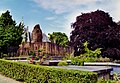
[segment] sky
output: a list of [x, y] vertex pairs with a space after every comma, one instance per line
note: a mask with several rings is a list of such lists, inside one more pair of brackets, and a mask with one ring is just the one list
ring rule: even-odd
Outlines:
[[22, 21], [22, 17], [23, 18], [25, 26], [27, 27], [27, 26], [29, 27], [29, 31], [32, 32], [33, 29], [36, 24], [39, 24], [43, 32], [46, 34], [54, 32], [59, 32], [66, 33], [69, 38], [70, 34], [71, 30], [72, 32], [71, 24], [75, 22], [77, 16], [81, 15], [81, 13], [85, 13], [93, 11], [96, 11], [97, 9], [102, 10], [110, 14], [110, 15], [116, 23], [117, 22], [120, 20], [120, 0], [0, 0], [0, 15], [8, 10], [9, 10], [13, 18], [16, 22], [18, 24]]

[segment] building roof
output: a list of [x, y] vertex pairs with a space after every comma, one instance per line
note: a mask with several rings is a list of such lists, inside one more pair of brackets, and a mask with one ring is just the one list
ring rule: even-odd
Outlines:
[[43, 42], [51, 42], [45, 33], [42, 33], [43, 38], [42, 41]]

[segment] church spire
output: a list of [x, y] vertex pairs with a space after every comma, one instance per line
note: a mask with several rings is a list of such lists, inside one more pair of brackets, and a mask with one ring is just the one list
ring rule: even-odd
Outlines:
[[24, 25], [23, 15], [22, 18], [21, 24]]

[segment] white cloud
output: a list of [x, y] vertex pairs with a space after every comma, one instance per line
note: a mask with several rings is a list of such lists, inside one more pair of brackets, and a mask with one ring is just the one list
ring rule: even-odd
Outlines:
[[43, 7], [45, 9], [51, 10], [55, 12], [56, 14], [60, 14], [65, 12], [69, 12], [77, 8], [81, 5], [84, 5], [90, 3], [88, 4], [93, 3], [97, 0], [32, 0], [34, 1], [41, 7]]
[[7, 11], [5, 10], [0, 10], [0, 15], [1, 17], [2, 13], [5, 13]]
[[50, 20], [55, 20], [57, 18], [52, 16], [51, 17], [47, 17], [44, 19], [49, 20], [52, 21]]
[[110, 13], [110, 15], [115, 19], [113, 20], [118, 21], [120, 18], [119, 19], [120, 15], [120, 0], [32, 0], [35, 2], [41, 7], [47, 10], [50, 10], [56, 13], [57, 14], [59, 14], [67, 12], [72, 13], [70, 12], [74, 13], [72, 12], [78, 12], [78, 10], [83, 11], [83, 12], [86, 11], [91, 11], [95, 10], [100, 9], [104, 10]]
[[[52, 11], [56, 14], [61, 14], [65, 15], [62, 13], [67, 13], [63, 19], [65, 20], [61, 22], [64, 22], [62, 26], [60, 22], [59, 24], [58, 22], [58, 26], [60, 27], [64, 27], [64, 30], [69, 37], [71, 31], [72, 31], [71, 27], [71, 23], [74, 23], [76, 21], [76, 17], [80, 15], [82, 14], [80, 13], [85, 13], [97, 10], [98, 9], [102, 10], [109, 13], [112, 18], [113, 16], [113, 20], [115, 21], [119, 21], [120, 19], [120, 0], [34, 0], [34, 2], [36, 2], [39, 6], [40, 7], [41, 7], [47, 10]], [[48, 20], [52, 20], [54, 18], [50, 17], [52, 18], [48, 18]]]
[[113, 4], [111, 4], [113, 8], [112, 9], [110, 12], [115, 21], [120, 21], [120, 0], [112, 0], [111, 3]]
[[[37, 22], [31, 22], [33, 21], [26, 23], [25, 22], [25, 27], [29, 26], [28, 27], [28, 28], [31, 33], [36, 24], [41, 24]], [[41, 26], [40, 27], [41, 29]]]
[[4, 13], [8, 10], [11, 14], [11, 9], [7, 9], [3, 8], [4, 9], [0, 9], [0, 15], [1, 17], [2, 13]]
[[[76, 17], [80, 15], [82, 14], [80, 13], [87, 13], [92, 11], [96, 11], [98, 9], [102, 10], [109, 13], [112, 18], [113, 16], [113, 20], [117, 22], [118, 21], [120, 20], [120, 7], [119, 3], [120, 5], [120, 0], [115, 0], [117, 1], [111, 0], [107, 0], [105, 1], [99, 0], [99, 3], [96, 3], [86, 4], [86, 8], [81, 8], [74, 10], [68, 14], [65, 18], [68, 19], [66, 21], [67, 25], [64, 26], [67, 27], [65, 30], [68, 35], [70, 35], [70, 32], [73, 30], [69, 27], [71, 27], [70, 24], [75, 22], [76, 21]], [[112, 3], [114, 4], [111, 4]]]

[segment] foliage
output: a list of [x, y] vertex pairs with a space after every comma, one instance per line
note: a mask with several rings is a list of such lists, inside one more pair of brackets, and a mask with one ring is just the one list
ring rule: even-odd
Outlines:
[[85, 48], [83, 49], [85, 49], [85, 53], [80, 55], [80, 56], [73, 57], [71, 56], [67, 57], [67, 59], [71, 59], [71, 63], [69, 64], [74, 65], [84, 65], [84, 62], [110, 62], [110, 59], [106, 57], [105, 58], [101, 57], [101, 48], [98, 48], [93, 51], [88, 48], [87, 45], [88, 47], [88, 42], [86, 42], [83, 44]]
[[101, 48], [98, 48], [94, 50], [94, 51], [89, 49], [88, 46], [88, 42], [87, 41], [83, 44], [84, 46], [85, 53], [80, 55], [83, 55], [81, 56], [92, 57], [100, 57], [101, 52]]
[[2, 58], [3, 56], [4, 58], [8, 56], [9, 55], [5, 54], [2, 53], [0, 54]]
[[39, 53], [43, 51], [44, 50], [40, 50], [39, 48], [38, 53]]
[[74, 57], [72, 54], [70, 54], [66, 53], [64, 58], [62, 59], [64, 60], [68, 60]]
[[65, 61], [62, 61], [58, 63], [58, 66], [67, 66], [69, 64]]
[[103, 79], [99, 79], [97, 83], [120, 83], [120, 73], [116, 74], [117, 73], [113, 73], [113, 80], [110, 79], [106, 80], [102, 78]]
[[47, 58], [47, 54], [43, 54], [42, 58], [38, 60], [41, 62], [38, 62], [41, 66], [43, 63]]
[[16, 23], [12, 18], [12, 16], [11, 16], [9, 11], [4, 12], [6, 13], [2, 13], [2, 15], [0, 17], [0, 52], [4, 53], [2, 54], [12, 53], [16, 53], [19, 47], [19, 43], [20, 44], [22, 40], [23, 26], [21, 23], [17, 26], [16, 27]]
[[79, 56], [79, 55], [84, 53], [85, 52], [83, 48], [85, 47], [82, 44], [83, 42], [88, 41], [89, 43], [88, 48], [92, 50], [96, 49], [97, 48], [102, 48], [101, 53], [102, 51], [102, 55], [108, 57], [116, 59], [120, 59], [120, 33], [119, 35], [120, 31], [120, 26], [115, 23], [109, 15], [110, 14], [103, 12], [105, 11], [98, 10], [90, 13], [82, 13], [82, 15], [76, 17], [76, 23], [75, 21], [72, 25], [73, 31], [71, 32], [70, 41], [70, 45], [74, 47], [75, 53], [73, 53], [77, 56]]
[[34, 51], [30, 51], [29, 56], [35, 57], [36, 55]]
[[96, 83], [97, 81], [97, 73], [92, 72], [88, 72], [84, 71], [74, 70], [60, 69], [51, 67], [36, 65], [29, 64], [20, 62], [16, 62], [4, 60], [0, 60], [0, 72], [6, 76], [13, 78], [17, 80], [21, 80], [27, 83]]
[[83, 58], [79, 58], [79, 56], [74, 57], [70, 58], [71, 61], [72, 62], [68, 64], [72, 65], [76, 65], [81, 66], [79, 65], [83, 66], [84, 64], [84, 62]]
[[31, 60], [31, 58], [27, 58], [26, 60]]
[[100, 57], [96, 59], [96, 62], [110, 62], [111, 61], [110, 58], [104, 57], [106, 58]]
[[84, 44], [83, 42], [83, 46], [86, 48], [84, 48], [85, 52], [86, 53], [82, 54], [79, 56], [68, 58], [71, 59], [71, 63], [69, 64], [74, 65], [84, 65], [84, 62], [93, 62], [97, 61], [97, 58], [100, 57], [101, 53], [101, 48], [98, 48], [93, 51], [88, 48], [88, 43], [87, 40]]
[[108, 79], [110, 80], [101, 79], [96, 82], [98, 83], [119, 83], [119, 82], [112, 80]]
[[79, 67], [79, 65], [83, 66], [84, 64], [84, 62], [96, 62], [96, 58], [83, 56], [78, 56], [70, 58], [71, 62], [70, 65], [78, 65]]
[[113, 80], [118, 81], [120, 81], [120, 71], [118, 74], [114, 72], [113, 75]]
[[[43, 54], [40, 59], [39, 55], [40, 56], [38, 53], [38, 56], [36, 55], [35, 51], [30, 51], [29, 55], [30, 57], [30, 62], [28, 63], [32, 64], [36, 64], [34, 63], [39, 64], [42, 65], [42, 64], [47, 58], [47, 54]], [[43, 51], [45, 50], [40, 50], [39, 48], [38, 52], [39, 53]], [[35, 61], [33, 60], [37, 60], [37, 63]]]
[[48, 36], [49, 34], [49, 38], [52, 43], [55, 43], [61, 46], [67, 46], [69, 42], [67, 35], [65, 33], [57, 32], [53, 32], [51, 35], [49, 32]]

